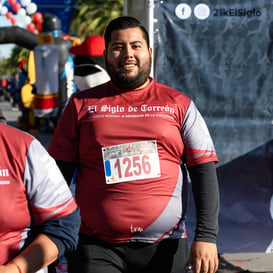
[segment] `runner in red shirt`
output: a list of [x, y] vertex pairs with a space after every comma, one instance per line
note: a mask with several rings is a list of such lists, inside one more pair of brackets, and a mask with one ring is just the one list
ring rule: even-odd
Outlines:
[[70, 251], [76, 248], [80, 223], [79, 211], [70, 191], [62, 175], [55, 162], [40, 143], [30, 135], [26, 133], [7, 125], [0, 124], [0, 203], [1, 207], [0, 214], [0, 273], [5, 272], [17, 272], [26, 273], [35, 272], [44, 273], [48, 272], [46, 267], [66, 251]]
[[57, 161], [67, 181], [71, 181], [75, 168], [77, 168], [76, 183], [76, 199], [81, 211], [82, 223], [80, 231], [80, 239], [77, 251], [69, 260], [69, 272], [99, 273], [128, 272], [184, 272], [189, 261], [185, 227], [185, 216], [187, 199], [183, 195], [186, 184], [185, 165], [189, 169], [197, 206], [197, 223], [196, 236], [191, 248], [191, 260], [194, 271], [215, 272], [218, 264], [216, 241], [218, 225], [219, 196], [215, 165], [218, 160], [207, 126], [193, 102], [186, 96], [180, 92], [155, 81], [150, 77], [151, 57], [147, 32], [134, 17], [121, 17], [111, 22], [105, 31], [105, 62], [111, 81], [91, 89], [74, 94], [63, 112], [48, 151]]

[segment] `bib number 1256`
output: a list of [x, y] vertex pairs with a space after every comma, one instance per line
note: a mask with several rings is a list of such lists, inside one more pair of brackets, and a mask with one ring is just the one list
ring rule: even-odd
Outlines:
[[140, 142], [136, 142], [102, 148], [106, 183], [109, 184], [118, 183], [123, 182], [142, 179], [151, 178], [160, 176], [160, 167], [156, 143], [156, 141], [144, 141]]

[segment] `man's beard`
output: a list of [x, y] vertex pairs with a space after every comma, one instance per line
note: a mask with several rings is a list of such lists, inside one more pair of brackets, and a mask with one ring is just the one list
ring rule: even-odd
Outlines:
[[136, 89], [145, 83], [150, 74], [151, 68], [151, 56], [148, 61], [144, 64], [142, 68], [139, 72], [135, 77], [127, 77], [126, 73], [116, 72], [116, 69], [110, 64], [109, 64], [106, 59], [105, 62], [106, 68], [109, 74], [112, 81], [115, 85], [117, 87], [124, 90], [132, 90]]

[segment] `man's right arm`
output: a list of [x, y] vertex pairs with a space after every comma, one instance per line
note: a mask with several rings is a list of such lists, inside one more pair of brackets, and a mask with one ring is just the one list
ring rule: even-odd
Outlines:
[[75, 169], [76, 165], [74, 162], [69, 162], [60, 160], [56, 160], [56, 163], [61, 171], [68, 185], [70, 186]]

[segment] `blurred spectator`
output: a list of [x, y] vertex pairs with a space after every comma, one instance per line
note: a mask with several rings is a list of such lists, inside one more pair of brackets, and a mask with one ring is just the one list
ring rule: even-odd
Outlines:
[[20, 94], [22, 86], [24, 85], [27, 79], [27, 73], [24, 67], [24, 65], [26, 60], [25, 58], [23, 59], [17, 63], [17, 69], [15, 74], [13, 78], [10, 82], [9, 86], [9, 90], [11, 97], [11, 99], [12, 109], [15, 110], [19, 107], [20, 103]]
[[7, 96], [7, 81], [6, 79], [2, 79], [1, 81], [0, 90], [0, 101], [2, 101], [6, 100]]
[[5, 124], [6, 124], [6, 119], [0, 107], [0, 123]]

